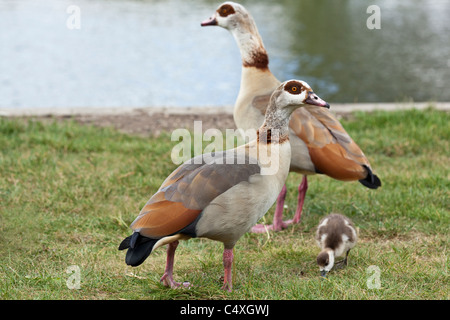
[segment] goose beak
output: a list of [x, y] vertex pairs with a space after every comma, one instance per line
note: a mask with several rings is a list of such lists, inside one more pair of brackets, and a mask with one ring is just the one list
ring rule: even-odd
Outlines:
[[326, 278], [327, 272], [326, 270], [321, 270], [320, 273], [321, 277], [322, 277]]
[[309, 93], [308, 97], [304, 102], [307, 104], [314, 105], [327, 108], [329, 109], [330, 107], [330, 105], [319, 97], [312, 91], [310, 92]]
[[202, 22], [201, 21], [201, 26], [212, 26], [217, 25], [217, 21], [215, 17], [216, 16], [213, 16], [208, 19]]

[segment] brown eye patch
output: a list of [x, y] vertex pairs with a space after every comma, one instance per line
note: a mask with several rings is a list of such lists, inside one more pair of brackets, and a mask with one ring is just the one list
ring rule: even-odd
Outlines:
[[227, 4], [225, 4], [219, 8], [218, 11], [219, 15], [223, 17], [227, 17], [228, 15], [233, 14], [235, 13], [234, 9], [231, 5]]
[[290, 81], [285, 85], [284, 89], [291, 94], [300, 94], [304, 89], [304, 88], [301, 83], [300, 83], [297, 81]]

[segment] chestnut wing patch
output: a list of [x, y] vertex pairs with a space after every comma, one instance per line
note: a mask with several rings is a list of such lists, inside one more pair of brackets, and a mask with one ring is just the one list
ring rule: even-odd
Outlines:
[[362, 151], [359, 147], [348, 134], [337, 119], [327, 110], [323, 108], [311, 107], [304, 107], [296, 110], [293, 114], [290, 121], [290, 128], [294, 131], [297, 136], [305, 142], [308, 148], [312, 162], [318, 171], [329, 176], [339, 180], [356, 180], [363, 179], [367, 174], [364, 165], [370, 168], [370, 164]]

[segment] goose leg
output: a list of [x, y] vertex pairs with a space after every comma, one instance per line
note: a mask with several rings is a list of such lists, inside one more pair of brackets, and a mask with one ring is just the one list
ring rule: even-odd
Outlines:
[[282, 220], [284, 205], [285, 200], [287, 191], [286, 185], [284, 185], [277, 199], [277, 202], [272, 225], [268, 225], [258, 224], [253, 227], [252, 226], [251, 232], [256, 233], [263, 233], [267, 232], [267, 230], [279, 231], [287, 227], [287, 226]]
[[233, 257], [234, 257], [233, 253], [233, 249], [226, 249], [225, 247], [223, 254], [224, 275], [224, 280], [223, 284], [222, 289], [231, 292], [232, 290], [232, 269]]
[[191, 285], [187, 282], [183, 283], [183, 284], [174, 281], [173, 278], [174, 254], [179, 243], [180, 242], [177, 240], [168, 244], [167, 252], [167, 256], [165, 272], [160, 281], [161, 282], [166, 286], [173, 288], [177, 288], [181, 286], [182, 285], [185, 287], [189, 287]]
[[335, 263], [335, 267], [338, 268], [343, 268], [347, 266], [348, 264], [348, 257], [350, 250], [350, 248], [346, 253], [346, 255], [344, 259]]
[[348, 264], [348, 257], [350, 250], [350, 248], [346, 253], [346, 254], [345, 258], [343, 262], [346, 267]]
[[299, 222], [301, 218], [304, 201], [306, 194], [308, 188], [307, 177], [308, 176], [304, 175], [300, 184], [298, 188], [298, 202], [296, 211], [294, 215], [293, 219], [292, 219], [285, 221], [286, 225], [299, 223]]

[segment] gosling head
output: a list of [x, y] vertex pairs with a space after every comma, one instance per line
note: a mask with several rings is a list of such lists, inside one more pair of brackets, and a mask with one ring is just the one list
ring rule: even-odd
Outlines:
[[326, 249], [319, 253], [317, 257], [317, 264], [319, 265], [320, 273], [321, 277], [326, 277], [327, 273], [333, 268], [334, 264], [334, 254], [333, 250], [329, 249]]

